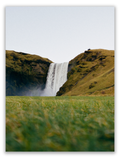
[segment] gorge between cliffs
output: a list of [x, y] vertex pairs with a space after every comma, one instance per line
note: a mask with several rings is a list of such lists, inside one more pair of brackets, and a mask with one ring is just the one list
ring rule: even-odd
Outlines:
[[114, 95], [114, 50], [96, 49], [90, 49], [92, 50], [87, 50], [82, 53], [78, 54], [75, 58], [68, 62], [60, 63], [54, 63], [50, 60], [39, 56], [26, 53], [11, 51], [6, 50], [6, 96], [66, 96], [97, 95]]

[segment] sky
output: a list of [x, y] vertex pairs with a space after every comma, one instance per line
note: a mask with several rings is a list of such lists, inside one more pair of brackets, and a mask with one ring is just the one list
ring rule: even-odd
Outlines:
[[68, 7], [59, 7], [61, 6], [53, 7], [23, 7], [20, 6], [16, 7], [6, 7], [6, 35], [5, 33], [6, 39], [6, 50], [11, 50], [33, 54], [39, 55], [39, 56], [47, 58], [57, 63], [68, 62], [79, 54], [90, 48], [91, 49], [98, 49], [100, 48], [105, 49], [114, 50], [114, 7], [110, 6], [110, 7], [101, 6], [95, 7], [78, 7], [80, 6], [72, 7], [74, 6]]

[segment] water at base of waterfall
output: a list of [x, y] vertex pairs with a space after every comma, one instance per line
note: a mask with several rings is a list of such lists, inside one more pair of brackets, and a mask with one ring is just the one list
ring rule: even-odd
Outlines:
[[67, 80], [68, 63], [69, 62], [63, 62], [65, 63], [52, 63], [50, 64], [47, 77], [46, 86], [43, 92], [42, 96], [56, 96], [56, 94], [59, 90], [59, 89]]

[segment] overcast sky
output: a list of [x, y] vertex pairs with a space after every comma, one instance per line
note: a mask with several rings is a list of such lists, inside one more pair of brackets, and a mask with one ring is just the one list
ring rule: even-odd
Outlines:
[[69, 61], [79, 54], [83, 52], [89, 48], [94, 49], [98, 49], [100, 48], [112, 50], [114, 49], [114, 7], [62, 7], [6, 7], [6, 50], [13, 50], [33, 54], [39, 55], [43, 57], [48, 58], [54, 62], [60, 63]]

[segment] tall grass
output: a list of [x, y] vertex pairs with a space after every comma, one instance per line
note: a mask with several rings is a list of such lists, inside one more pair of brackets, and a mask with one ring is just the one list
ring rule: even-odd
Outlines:
[[71, 97], [66, 97], [6, 97], [6, 151], [114, 151], [114, 97]]

